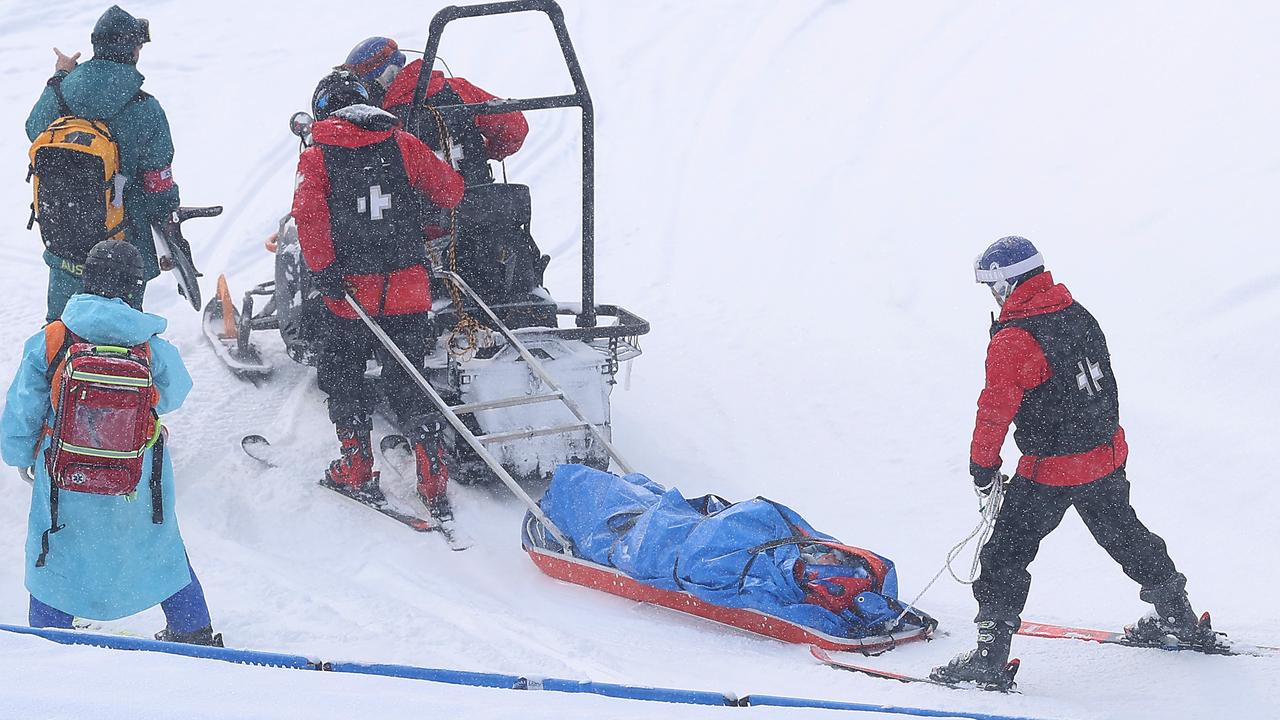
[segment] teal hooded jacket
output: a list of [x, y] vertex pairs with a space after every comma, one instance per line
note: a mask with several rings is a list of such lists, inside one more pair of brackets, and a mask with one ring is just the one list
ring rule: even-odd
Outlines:
[[[20, 368], [8, 391], [0, 425], [0, 452], [6, 465], [35, 468], [26, 544], [26, 588], [36, 599], [64, 612], [87, 619], [111, 620], [142, 611], [170, 597], [192, 581], [175, 513], [172, 452], [164, 452], [161, 485], [164, 516], [162, 524], [153, 524], [150, 482], [153, 449], [145, 452], [142, 477], [133, 496], [114, 496], [65, 491], [59, 492], [59, 522], [63, 528], [49, 535], [49, 550], [44, 567], [34, 566], [41, 550], [41, 536], [50, 526], [50, 479], [42, 458], [51, 441], [42, 428], [54, 425], [44, 333], [40, 331], [25, 343]], [[93, 343], [132, 346], [148, 341], [152, 352], [151, 373], [161, 398], [155, 410], [162, 415], [180, 407], [193, 385], [177, 349], [156, 335], [167, 327], [164, 318], [135, 310], [121, 300], [80, 293], [69, 300], [61, 319], [72, 333]]]
[[[147, 279], [159, 276], [159, 268], [150, 226], [152, 222], [165, 220], [179, 206], [179, 189], [172, 179], [171, 167], [174, 151], [168, 120], [158, 101], [150, 95], [139, 95], [144, 78], [134, 65], [93, 58], [61, 77], [61, 89], [71, 112], [78, 117], [105, 121], [120, 150], [121, 173], [126, 179], [123, 196], [126, 219], [126, 239], [138, 247], [142, 255]], [[26, 133], [32, 141], [62, 114], [53, 87], [46, 86], [26, 121]], [[61, 260], [47, 253], [44, 260], [52, 267], [60, 267]]]

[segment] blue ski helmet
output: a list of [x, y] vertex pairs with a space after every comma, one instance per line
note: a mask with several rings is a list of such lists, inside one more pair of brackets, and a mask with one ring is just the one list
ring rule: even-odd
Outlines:
[[346, 59], [344, 67], [349, 69], [362, 80], [367, 83], [376, 82], [384, 88], [389, 87], [391, 81], [406, 62], [406, 57], [398, 48], [397, 43], [392, 39], [384, 37], [371, 37], [362, 41], [353, 48]]
[[312, 107], [315, 120], [324, 120], [336, 111], [352, 105], [367, 104], [370, 98], [370, 93], [362, 81], [346, 69], [339, 69], [332, 72], [320, 81], [313, 96]]
[[987, 284], [999, 304], [1003, 305], [1019, 284], [1028, 277], [1044, 270], [1043, 256], [1028, 239], [1018, 236], [1007, 236], [998, 240], [987, 248], [975, 261], [975, 282]]

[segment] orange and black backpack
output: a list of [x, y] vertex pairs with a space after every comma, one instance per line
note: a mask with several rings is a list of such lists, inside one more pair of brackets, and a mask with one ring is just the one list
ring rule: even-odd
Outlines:
[[[82, 265], [89, 251], [97, 242], [107, 239], [124, 239], [125, 217], [123, 201], [124, 175], [120, 173], [120, 151], [104, 120], [78, 117], [72, 113], [62, 94], [60, 76], [48, 81], [58, 97], [60, 115], [33, 142], [29, 151], [30, 164], [27, 179], [33, 186], [33, 199], [28, 229], [38, 222], [44, 245], [52, 255]], [[131, 103], [147, 96], [140, 92]]]
[[59, 320], [45, 327], [47, 370], [55, 422], [45, 430], [52, 440], [44, 458], [50, 481], [50, 528], [42, 536], [42, 549], [35, 566], [42, 567], [48, 552], [48, 536], [64, 527], [58, 524], [58, 495], [61, 490], [101, 495], [133, 495], [142, 476], [146, 451], [154, 446], [150, 481], [153, 523], [163, 523], [161, 486], [163, 462], [163, 431], [155, 408], [160, 396], [152, 378], [150, 345], [147, 341], [132, 347], [92, 344], [76, 336]]

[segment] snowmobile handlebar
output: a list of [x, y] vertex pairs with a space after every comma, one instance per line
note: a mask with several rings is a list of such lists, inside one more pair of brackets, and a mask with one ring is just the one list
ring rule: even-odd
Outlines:
[[223, 206], [209, 206], [197, 207], [193, 206], [191, 207], [179, 207], [175, 212], [175, 218], [179, 224], [191, 218], [206, 217], [214, 217], [220, 215], [223, 211]]

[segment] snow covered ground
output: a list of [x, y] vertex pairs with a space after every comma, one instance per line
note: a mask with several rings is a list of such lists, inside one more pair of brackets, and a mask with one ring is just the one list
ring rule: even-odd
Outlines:
[[[1280, 143], [1277, 138], [1280, 6], [1272, 3], [565, 2], [569, 25], [597, 106], [599, 298], [637, 311], [654, 324], [627, 388], [614, 393], [615, 438], [632, 463], [664, 484], [741, 499], [763, 493], [795, 507], [821, 529], [894, 558], [909, 598], [934, 575], [947, 549], [976, 523], [965, 456], [992, 302], [971, 276], [972, 257], [1001, 234], [1026, 234], [1108, 331], [1132, 453], [1129, 472], [1140, 517], [1167, 540], [1197, 606], [1213, 610], [1216, 627], [1243, 641], [1279, 645], [1277, 489], [1268, 466], [1275, 447], [1280, 310]], [[458, 515], [479, 545], [456, 554], [313, 485], [336, 445], [311, 374], [275, 351], [276, 382], [256, 389], [222, 369], [168, 278], [152, 287], [147, 308], [165, 315], [198, 385], [172, 423], [181, 525], [219, 628], [230, 645], [371, 661], [1058, 718], [1274, 717], [1280, 698], [1277, 659], [1202, 657], [1021, 637], [1018, 697], [892, 684], [817, 667], [803, 650], [555, 582], [541, 575], [518, 549], [519, 505], [502, 491], [461, 490]], [[360, 38], [384, 33], [421, 47], [434, 6], [391, 0], [357, 13], [348, 2], [234, 2], [129, 2], [126, 9], [151, 19], [153, 38], [139, 65], [172, 121], [184, 202], [227, 205], [224, 217], [187, 226], [207, 282], [226, 271], [235, 294], [272, 274], [262, 243], [290, 202], [296, 144], [286, 119], [307, 104], [316, 80]], [[829, 713], [691, 708], [237, 667], [167, 657], [65, 648], [29, 638], [0, 637], [0, 717], [410, 717], [428, 707], [465, 717], [835, 716]], [[27, 233], [24, 118], [53, 66], [52, 46], [89, 53], [88, 34], [103, 2], [0, 2], [0, 98], [1, 236], [0, 377], [11, 377], [20, 343], [43, 319], [45, 280], [36, 233]], [[1072, 514], [1042, 546], [1026, 617], [1114, 629], [1145, 612], [1136, 590]], [[528, 146], [506, 164], [509, 178], [534, 186], [534, 235], [553, 259], [547, 286], [568, 300], [577, 290], [577, 119], [571, 111], [534, 112]], [[551, 33], [540, 17], [463, 22], [447, 30], [441, 52], [454, 71], [501, 95], [527, 96], [568, 90]], [[943, 622], [939, 641], [900, 649], [873, 661], [890, 669], [923, 671], [972, 643], [969, 589], [946, 581], [920, 602]], [[22, 546], [29, 489], [14, 476], [0, 482], [0, 622], [23, 623]], [[241, 434], [266, 431], [298, 461], [291, 468], [261, 472], [235, 449]], [[154, 632], [164, 621], [157, 610], [114, 624], [132, 632]]]

